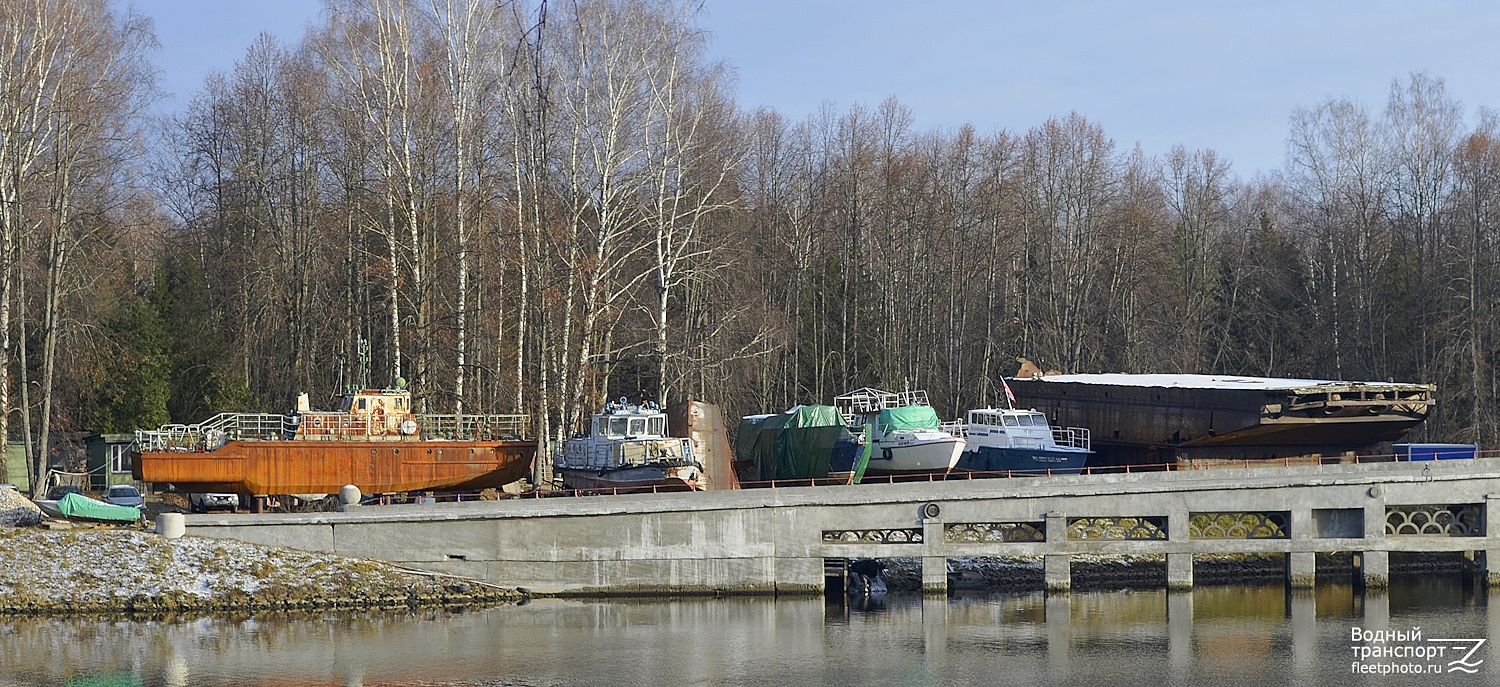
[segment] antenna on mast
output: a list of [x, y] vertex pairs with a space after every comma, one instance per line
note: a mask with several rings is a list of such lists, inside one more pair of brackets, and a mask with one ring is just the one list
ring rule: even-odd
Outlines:
[[358, 365], [356, 379], [356, 386], [351, 391], [369, 388], [370, 345], [368, 340], [359, 337], [357, 345]]

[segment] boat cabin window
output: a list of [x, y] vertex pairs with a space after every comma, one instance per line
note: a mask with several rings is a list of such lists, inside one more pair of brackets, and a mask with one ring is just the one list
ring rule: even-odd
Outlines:
[[1047, 423], [1045, 417], [1039, 413], [1032, 413], [1030, 415], [1033, 425], [1039, 427], [1046, 427]]
[[359, 398], [357, 401], [357, 410], [367, 410], [367, 402], [365, 398]]
[[649, 434], [656, 436], [665, 436], [665, 418], [657, 416], [649, 418]]
[[397, 410], [404, 410], [404, 403], [405, 399], [398, 397], [394, 401], [394, 408]]
[[635, 436], [641, 435], [645, 434], [646, 428], [646, 418], [630, 418], [629, 423], [629, 434]]
[[627, 433], [629, 418], [623, 417], [610, 417], [609, 422], [608, 435], [613, 436], [625, 436]]
[[1013, 427], [1018, 426], [1018, 422], [1016, 416], [1010, 415], [1004, 415], [1003, 418], [1004, 425], [1008, 427]]

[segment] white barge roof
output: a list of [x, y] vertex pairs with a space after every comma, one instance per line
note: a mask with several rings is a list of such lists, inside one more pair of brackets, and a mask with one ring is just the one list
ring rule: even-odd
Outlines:
[[1032, 379], [1045, 382], [1139, 387], [1231, 390], [1236, 389], [1259, 390], [1290, 390], [1321, 386], [1419, 387], [1424, 385], [1379, 382], [1358, 382], [1308, 379], [1255, 377], [1224, 375], [1180, 374], [1146, 374], [1107, 373], [1103, 374], [1074, 374], [1041, 376]]

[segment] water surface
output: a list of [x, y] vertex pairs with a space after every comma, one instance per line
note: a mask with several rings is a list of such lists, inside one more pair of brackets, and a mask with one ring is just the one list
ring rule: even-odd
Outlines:
[[1418, 625], [1426, 639], [1499, 637], [1500, 612], [1490, 614], [1492, 598], [1455, 575], [1399, 579], [1387, 594], [1361, 594], [1349, 585], [1320, 585], [1316, 592], [1289, 594], [1280, 586], [1204, 587], [1187, 594], [1152, 590], [1031, 594], [961, 595], [951, 599], [892, 596], [839, 603], [816, 599], [700, 599], [637, 601], [538, 600], [528, 604], [462, 612], [282, 614], [166, 620], [0, 619], [0, 685], [761, 685], [779, 687], [812, 685], [1133, 684], [1178, 685], [1368, 684], [1500, 684], [1500, 650], [1486, 642], [1470, 660], [1483, 660], [1476, 674], [1366, 675], [1352, 674], [1351, 628], [1408, 630]]

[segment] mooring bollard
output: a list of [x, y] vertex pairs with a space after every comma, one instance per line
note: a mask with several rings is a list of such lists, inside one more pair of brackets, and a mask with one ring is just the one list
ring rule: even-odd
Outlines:
[[182, 513], [160, 513], [156, 519], [156, 532], [165, 538], [173, 539], [182, 537], [185, 533], [185, 519]]
[[351, 484], [342, 487], [339, 494], [340, 504], [340, 511], [347, 511], [359, 507], [362, 495], [361, 492], [357, 486]]

